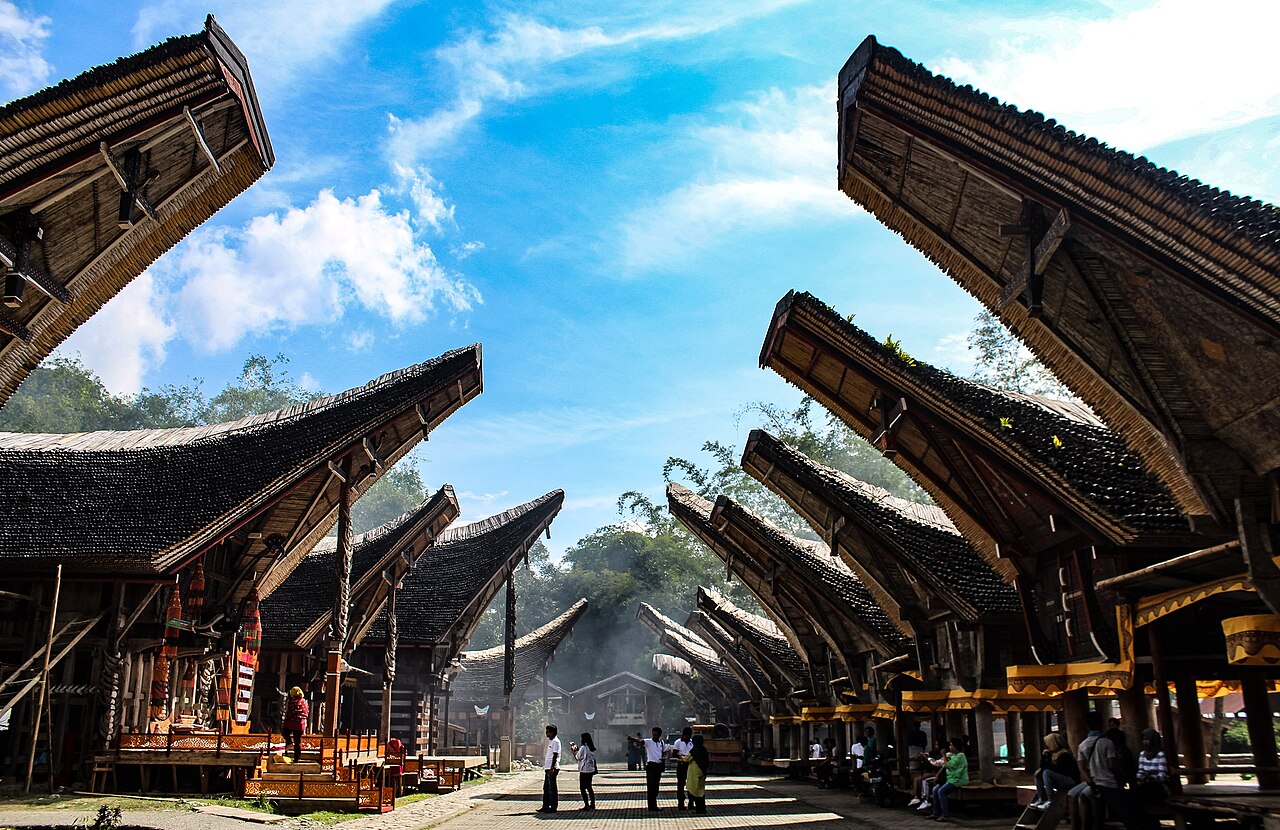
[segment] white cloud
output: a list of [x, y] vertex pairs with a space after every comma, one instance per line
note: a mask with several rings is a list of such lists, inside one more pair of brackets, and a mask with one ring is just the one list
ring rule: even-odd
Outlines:
[[416, 240], [407, 212], [388, 213], [377, 189], [357, 198], [339, 199], [326, 189], [309, 206], [256, 217], [241, 229], [212, 229], [199, 232], [162, 261], [165, 278], [182, 286], [174, 290], [177, 316], [182, 320], [181, 331], [198, 347], [213, 350], [229, 348], [246, 335], [291, 329], [299, 325], [335, 322], [347, 307], [360, 306], [399, 324], [419, 322], [439, 305], [453, 311], [467, 311], [481, 296], [467, 281], [444, 272], [429, 246]]
[[118, 394], [134, 393], [142, 389], [146, 373], [163, 362], [167, 344], [175, 335], [175, 327], [164, 319], [165, 295], [149, 270], [136, 278], [74, 333], [57, 351], [62, 354], [79, 353], [88, 357], [94, 370], [111, 391]]
[[976, 367], [975, 355], [968, 345], [969, 332], [963, 332], [943, 336], [933, 347], [932, 357], [928, 359], [929, 363], [948, 370], [957, 376], [964, 377], [971, 375]]
[[457, 86], [452, 102], [425, 116], [415, 118], [389, 117], [390, 153], [394, 163], [411, 168], [451, 143], [467, 124], [482, 115], [491, 103], [515, 101], [561, 88], [602, 82], [598, 74], [588, 71], [557, 71], [559, 66], [584, 55], [684, 39], [713, 32], [749, 18], [763, 16], [798, 0], [760, 0], [735, 4], [730, 12], [720, 4], [684, 4], [677, 8], [665, 8], [658, 4], [648, 4], [638, 14], [617, 14], [628, 19], [628, 24], [610, 31], [598, 24], [563, 29], [517, 13], [503, 16], [491, 32], [473, 31], [436, 51], [435, 56], [442, 68], [451, 74]]
[[41, 15], [26, 16], [11, 0], [0, 0], [0, 89], [6, 98], [22, 96], [46, 85], [52, 73], [52, 67], [43, 56], [44, 43], [50, 33], [51, 18]]
[[407, 197], [416, 208], [415, 220], [421, 225], [429, 226], [436, 231], [441, 231], [445, 225], [455, 226], [455, 208], [440, 192], [441, 186], [424, 167], [413, 169], [394, 164], [394, 172], [398, 181], [397, 191]]
[[1198, 132], [1238, 125], [1280, 112], [1280, 75], [1275, 66], [1275, 37], [1280, 28], [1280, 5], [1271, 0], [1239, 0], [1229, 3], [1207, 3], [1202, 0], [1159, 0], [1136, 7], [1131, 2], [1108, 18], [1096, 20], [1040, 14], [1025, 20], [985, 20], [982, 27], [992, 35], [992, 55], [979, 61], [951, 57], [935, 62], [931, 68], [1018, 106], [1041, 111], [1069, 127], [1131, 151]]
[[804, 87], [787, 92], [774, 88], [750, 100], [719, 108], [720, 122], [693, 126], [679, 142], [690, 146], [686, 154], [705, 158], [700, 166], [706, 172], [650, 203], [641, 206], [624, 219], [620, 230], [622, 265], [630, 271], [674, 265], [696, 250], [715, 245], [725, 233], [742, 226], [781, 225], [816, 215], [854, 215], [859, 209], [836, 189], [832, 160], [836, 155], [830, 92], [826, 87]]
[[483, 250], [485, 247], [484, 243], [479, 241], [468, 241], [451, 249], [451, 253], [459, 260], [466, 259], [475, 254]]
[[[217, 19], [248, 58], [259, 94], [268, 96], [282, 92], [289, 80], [301, 70], [323, 59], [338, 56], [342, 47], [355, 32], [382, 14], [395, 0], [342, 0], [338, 2], [317, 2], [313, 0], [276, 0], [267, 4], [256, 0], [232, 0], [218, 5]], [[135, 45], [141, 48], [173, 35], [193, 30], [201, 24], [209, 4], [203, 0], [161, 0], [141, 6], [133, 28]]]

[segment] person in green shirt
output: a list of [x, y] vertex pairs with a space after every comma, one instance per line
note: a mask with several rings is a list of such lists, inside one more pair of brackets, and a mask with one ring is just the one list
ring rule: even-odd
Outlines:
[[960, 738], [952, 738], [949, 742], [947, 754], [945, 760], [946, 782], [934, 788], [932, 800], [933, 806], [933, 820], [941, 822], [949, 821], [950, 817], [948, 799], [948, 795], [969, 783], [967, 758], [964, 751], [964, 740]]

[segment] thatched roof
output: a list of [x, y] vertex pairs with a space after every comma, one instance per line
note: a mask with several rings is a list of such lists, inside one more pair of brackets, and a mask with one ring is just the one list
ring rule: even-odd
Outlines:
[[704, 617], [730, 636], [730, 642], [746, 649], [758, 665], [778, 681], [773, 684], [779, 688], [806, 689], [812, 694], [815, 679], [824, 694], [827, 690], [825, 666], [810, 666], [802, 655], [797, 653], [783, 633], [772, 620], [742, 609], [714, 589], [700, 587], [696, 599], [697, 610], [690, 616], [690, 626], [702, 631], [706, 626], [699, 618]]
[[751, 432], [743, 459], [743, 468], [788, 502], [830, 546], [841, 554], [872, 591], [881, 607], [907, 624], [912, 635], [918, 622], [933, 617], [937, 611], [921, 599], [922, 590], [961, 620], [977, 621], [985, 615], [1016, 614], [1020, 609], [1015, 590], [996, 573], [963, 538], [940, 508], [908, 501], [814, 461], [760, 429]]
[[[0, 257], [13, 262], [25, 237], [31, 243], [23, 268], [28, 277], [20, 299], [10, 297], [0, 312], [0, 404], [41, 360], [151, 263], [273, 167], [274, 156], [245, 58], [211, 16], [202, 32], [173, 39], [0, 108]], [[120, 215], [122, 188], [107, 156], [124, 177], [135, 154], [139, 162], [137, 181], [146, 181], [131, 218]]]
[[[352, 544], [351, 597], [352, 647], [358, 645], [374, 618], [383, 611], [387, 595], [384, 572], [398, 580], [417, 563], [419, 558], [458, 515], [458, 504], [451, 485], [447, 485], [398, 518], [354, 538]], [[276, 590], [260, 604], [264, 639], [269, 643], [291, 644], [307, 650], [325, 636], [332, 618], [336, 591], [337, 537], [326, 537], [298, 565]]]
[[[1080, 546], [1105, 543], [1181, 546], [1192, 536], [1172, 497], [1125, 442], [1080, 403], [998, 390], [956, 377], [879, 342], [812, 295], [790, 292], [778, 303], [760, 361], [821, 402], [858, 433], [873, 441], [929, 492], [997, 571], [1009, 568], [1011, 556], [1027, 573], [1035, 573], [1037, 551], [1062, 547], [1068, 534], [1081, 536]], [[891, 430], [883, 429], [893, 410], [898, 413]]]
[[1263, 492], [1263, 475], [1280, 467], [1280, 286], [1280, 208], [1207, 186], [1073, 132], [1038, 113], [1018, 110], [967, 86], [961, 87], [867, 37], [840, 73], [840, 188], [910, 242], [1011, 327], [1046, 364], [1138, 452], [1188, 516], [1212, 515], [1229, 526], [1233, 522], [1232, 501], [1244, 476], [1246, 493]]
[[823, 634], [810, 613], [807, 590], [793, 591], [785, 582], [781, 585], [762, 569], [750, 550], [744, 548], [714, 525], [711, 519], [713, 504], [678, 483], [670, 482], [667, 487], [669, 510], [684, 526], [726, 563], [728, 571], [739, 578], [789, 640], [794, 651], [807, 659], [817, 660], [823, 652]]
[[761, 662], [757, 654], [738, 640], [719, 623], [699, 611], [693, 611], [686, 620], [686, 626], [711, 647], [744, 687], [749, 690], [753, 699], [771, 699], [783, 697], [794, 684], [778, 675], [774, 666]]
[[737, 701], [752, 697], [743, 683], [724, 663], [717, 651], [700, 636], [659, 611], [650, 604], [641, 602], [638, 612], [638, 620], [658, 637], [662, 645], [690, 664], [697, 676], [712, 685], [728, 700]]
[[[536, 499], [477, 522], [450, 528], [441, 533], [413, 571], [405, 579], [397, 596], [398, 641], [404, 645], [446, 646], [449, 653], [437, 661], [440, 666], [455, 658], [472, 634], [482, 614], [540, 535], [548, 529], [563, 505], [563, 490], [554, 490]], [[370, 641], [383, 641], [386, 636], [385, 614], [380, 614], [370, 630]]]
[[[515, 641], [515, 684], [512, 695], [513, 699], [520, 699], [525, 688], [544, 672], [555, 651], [588, 609], [588, 600], [584, 598], [579, 600], [562, 614]], [[449, 689], [455, 704], [474, 704], [485, 705], [502, 699], [505, 676], [505, 650], [503, 645], [489, 649], [462, 653], [460, 659], [462, 670], [451, 681]]]
[[68, 435], [0, 434], [0, 503], [7, 518], [0, 526], [0, 558], [11, 571], [42, 571], [61, 561], [85, 575], [150, 576], [174, 573], [195, 557], [207, 553], [206, 569], [233, 575], [252, 562], [247, 578], [259, 572], [258, 587], [265, 598], [336, 523], [342, 476], [348, 480], [355, 496], [363, 494], [378, 478], [447, 417], [482, 391], [481, 349], [476, 344], [377, 378], [364, 386], [271, 413], [206, 427], [98, 432]]
[[814, 611], [819, 625], [832, 627], [837, 639], [860, 641], [886, 659], [909, 647], [911, 641], [902, 635], [855, 572], [840, 558], [831, 554], [829, 546], [819, 541], [803, 539], [788, 534], [729, 498], [722, 496], [717, 499], [711, 517], [712, 523], [720, 523], [727, 533], [730, 527], [738, 528], [759, 542], [758, 554], [764, 557], [760, 564], [775, 572], [779, 580], [788, 580], [803, 592]]

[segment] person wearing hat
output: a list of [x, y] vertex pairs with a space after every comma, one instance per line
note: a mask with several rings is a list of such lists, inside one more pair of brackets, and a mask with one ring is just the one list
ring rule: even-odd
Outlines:
[[306, 728], [309, 712], [309, 706], [300, 687], [294, 686], [289, 691], [289, 697], [285, 715], [282, 725], [282, 730], [285, 740], [286, 750], [291, 736], [293, 741], [293, 752], [292, 759], [295, 763], [300, 759], [301, 749], [301, 737]]

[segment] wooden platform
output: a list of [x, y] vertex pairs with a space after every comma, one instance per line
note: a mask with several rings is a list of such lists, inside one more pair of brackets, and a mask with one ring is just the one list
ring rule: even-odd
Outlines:
[[1181, 822], [1185, 819], [1208, 818], [1233, 818], [1244, 824], [1259, 825], [1267, 830], [1280, 830], [1280, 790], [1260, 790], [1254, 781], [1234, 783], [1219, 783], [1204, 785], [1184, 785], [1180, 794], [1170, 796], [1167, 803]]

